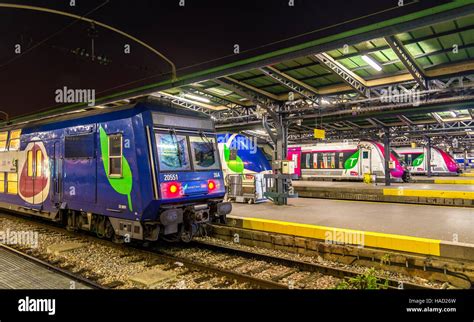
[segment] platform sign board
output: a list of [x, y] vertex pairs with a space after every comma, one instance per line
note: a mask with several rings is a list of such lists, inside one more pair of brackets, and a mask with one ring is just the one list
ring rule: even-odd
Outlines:
[[325, 137], [325, 130], [321, 129], [314, 129], [314, 138], [320, 139], [324, 139]]
[[417, 144], [414, 142], [411, 143], [411, 148], [413, 148], [413, 149], [417, 147]]

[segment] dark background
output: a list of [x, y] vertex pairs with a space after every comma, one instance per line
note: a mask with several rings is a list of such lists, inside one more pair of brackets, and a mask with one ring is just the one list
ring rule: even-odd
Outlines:
[[[353, 1], [331, 0], [295, 0], [295, 7], [288, 6], [288, 0], [185, 0], [185, 7], [179, 7], [179, 0], [111, 0], [87, 17], [110, 25], [137, 37], [165, 55], [175, 63], [178, 69], [178, 76], [285, 47], [313, 39], [398, 16], [447, 2], [434, 0], [406, 1], [404, 7], [397, 7], [398, 0], [367, 0]], [[70, 52], [77, 48], [84, 48], [91, 53], [91, 39], [88, 35], [88, 23], [53, 14], [27, 10], [0, 8], [0, 108], [12, 117], [35, 112], [58, 106], [54, 101], [54, 90], [63, 87], [85, 89], [95, 89], [98, 97], [170, 78], [170, 67], [157, 56], [140, 45], [111, 31], [98, 27], [95, 42], [95, 55], [105, 55], [110, 61], [106, 66]], [[69, 6], [70, 0], [47, 0], [25, 1], [9, 1], [9, 3], [39, 6], [84, 15], [106, 1], [102, 0], [76, 0], [76, 7]], [[364, 18], [290, 40], [288, 38], [354, 19], [360, 17]], [[21, 44], [23, 52], [30, 50], [22, 55], [14, 54], [14, 44]], [[131, 54], [125, 55], [123, 48], [126, 43], [131, 44]], [[237, 55], [233, 54], [233, 44], [239, 44], [241, 53]], [[371, 17], [363, 16], [386, 10]], [[272, 45], [266, 45], [278, 41]]]

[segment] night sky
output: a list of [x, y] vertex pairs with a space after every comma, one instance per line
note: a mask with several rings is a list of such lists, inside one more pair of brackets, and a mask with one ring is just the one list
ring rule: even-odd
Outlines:
[[[179, 7], [179, 0], [138, 0], [134, 1], [112, 0], [86, 17], [111, 25], [135, 36], [161, 52], [175, 63], [178, 69], [178, 77], [187, 73], [285, 47], [323, 36], [427, 8], [448, 1], [422, 1], [323, 31], [269, 45], [271, 43], [397, 6], [399, 0], [354, 1], [328, 0], [295, 0], [293, 7], [288, 6], [288, 0], [223, 0], [219, 1], [201, 0], [185, 0], [185, 7]], [[110, 61], [106, 66], [71, 52], [79, 47], [91, 52], [90, 24], [53, 14], [27, 10], [0, 8], [0, 108], [12, 117], [37, 112], [59, 106], [55, 101], [55, 90], [63, 87], [85, 89], [95, 89], [98, 97], [152, 83], [169, 78], [170, 68], [152, 52], [114, 32], [98, 27], [95, 42], [95, 55], [105, 55]], [[102, 4], [106, 0], [76, 0], [76, 7], [69, 6], [70, 0], [36, 0], [32, 1], [5, 1], [10, 3], [39, 6], [83, 15]], [[23, 52], [30, 48], [30, 52], [20, 55], [14, 53], [15, 44], [20, 44]], [[124, 44], [131, 44], [131, 54], [124, 54]], [[234, 44], [239, 44], [241, 53], [237, 55], [233, 54]]]

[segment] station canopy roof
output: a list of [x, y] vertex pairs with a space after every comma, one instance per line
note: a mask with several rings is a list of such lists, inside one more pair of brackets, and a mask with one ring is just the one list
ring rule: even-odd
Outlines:
[[285, 112], [290, 122], [290, 140], [300, 141], [312, 138], [314, 128], [325, 128], [328, 137], [339, 138], [359, 137], [365, 133], [369, 134], [385, 127], [391, 127], [405, 133], [407, 138], [432, 133], [459, 136], [470, 141], [474, 132], [474, 90], [474, 4], [470, 1], [454, 1], [456, 2], [363, 28], [313, 41], [314, 42], [243, 62], [190, 75], [172, 82], [158, 84], [107, 99], [100, 103], [99, 108], [118, 106], [144, 95], [158, 96], [175, 104], [207, 113], [216, 120], [217, 128], [223, 131], [255, 130], [262, 129], [261, 120], [267, 109], [278, 109]]

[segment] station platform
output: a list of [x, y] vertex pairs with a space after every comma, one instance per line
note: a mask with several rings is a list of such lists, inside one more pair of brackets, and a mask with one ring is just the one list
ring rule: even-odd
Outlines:
[[316, 239], [325, 241], [330, 240], [336, 241], [339, 235], [363, 235], [363, 246], [428, 255], [474, 260], [474, 210], [469, 208], [424, 206], [418, 205], [396, 204], [388, 204], [365, 202], [343, 201], [298, 198], [289, 200], [288, 206], [276, 206], [271, 202], [267, 202], [253, 205], [233, 203], [233, 212], [228, 216], [230, 225], [242, 228]]
[[338, 182], [293, 180], [293, 187], [300, 197], [329, 199], [348, 200], [391, 202], [430, 205], [443, 205], [465, 207], [474, 207], [474, 184], [455, 185], [449, 184], [393, 183], [388, 187], [382, 184], [368, 184], [361, 182]]
[[445, 177], [441, 176], [438, 177], [434, 176], [430, 177], [422, 176], [412, 176], [411, 179], [413, 183], [420, 183], [443, 184], [461, 184], [474, 185], [474, 173], [463, 173], [465, 174], [461, 174], [458, 176], [449, 176]]
[[[0, 289], [72, 289], [71, 280], [65, 276], [59, 274], [47, 269], [47, 268], [24, 258], [19, 255], [0, 247]], [[78, 282], [74, 282], [74, 289], [88, 289], [89, 287]]]

